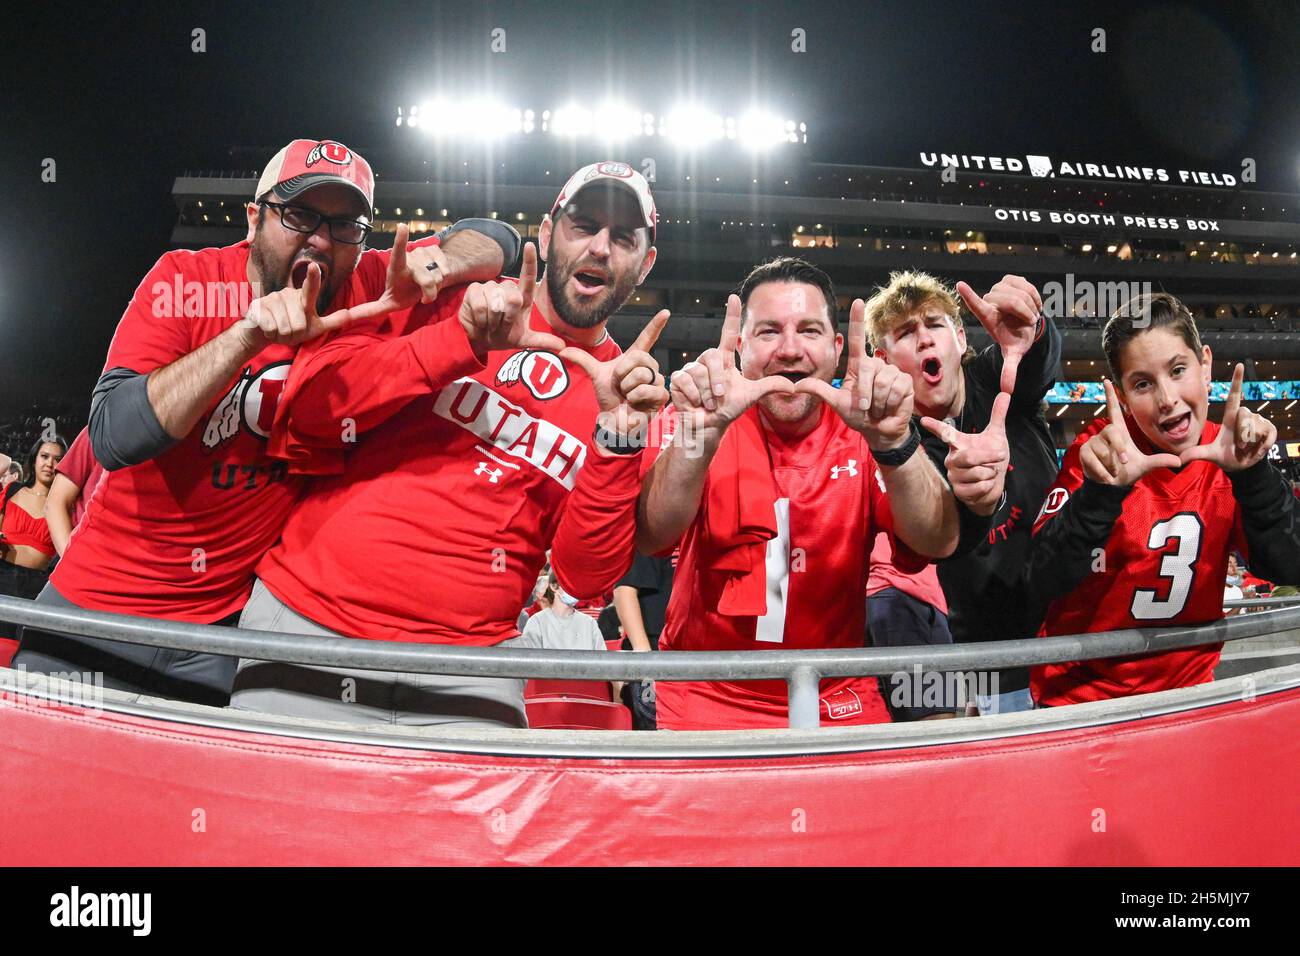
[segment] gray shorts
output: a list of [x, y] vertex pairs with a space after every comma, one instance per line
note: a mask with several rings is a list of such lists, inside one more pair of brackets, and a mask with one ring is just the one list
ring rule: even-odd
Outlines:
[[[360, 724], [527, 728], [522, 679], [438, 675], [400, 672], [374, 671], [242, 659], [236, 674], [230, 707], [241, 710]], [[258, 578], [238, 626], [248, 629], [351, 639], [303, 617], [273, 595]], [[519, 636], [498, 646], [530, 646], [529, 641]]]

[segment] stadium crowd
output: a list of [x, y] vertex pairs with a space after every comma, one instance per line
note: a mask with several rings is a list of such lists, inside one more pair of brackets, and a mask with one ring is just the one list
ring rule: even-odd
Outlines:
[[[497, 220], [467, 220], [416, 241], [400, 226], [392, 250], [367, 249], [374, 178], [366, 160], [336, 141], [294, 140], [269, 162], [246, 209], [248, 237], [229, 248], [166, 252], [141, 283], [117, 329], [83, 429], [71, 446], [37, 413], [3, 438], [23, 470], [4, 490], [0, 591], [40, 603], [316, 637], [559, 649], [762, 650], [967, 643], [1220, 620], [1225, 597], [1293, 583], [1300, 564], [1300, 499], [1268, 459], [1277, 429], [1241, 403], [1243, 367], [1237, 366], [1221, 424], [1207, 420], [1211, 354], [1185, 305], [1164, 292], [1131, 300], [1104, 323], [1107, 411], [1075, 438], [1060, 468], [1041, 406], [1060, 362], [1061, 335], [1032, 283], [1009, 274], [984, 293], [919, 272], [899, 272], [868, 301], [855, 300], [842, 332], [831, 278], [811, 263], [789, 256], [755, 265], [729, 298], [718, 342], [665, 381], [651, 352], [670, 315], [660, 311], [624, 353], [605, 326], [655, 265], [657, 213], [647, 180], [623, 162], [598, 163], [575, 171], [544, 218], [535, 246]], [[364, 723], [528, 727], [530, 714], [523, 680], [364, 671], [176, 651], [25, 628], [12, 666], [46, 674], [93, 673], [115, 689], [249, 711]], [[822, 722], [846, 725], [1001, 713], [1155, 692], [1212, 680], [1221, 644], [1130, 658], [1074, 662], [980, 674], [937, 701], [915, 699], [911, 683], [890, 678], [826, 678], [819, 691]], [[608, 686], [638, 729], [782, 728], [789, 718], [783, 681], [669, 682]], [[252, 290], [239, 309], [211, 296], [160, 313], [158, 300], [193, 283]], [[966, 344], [963, 305], [993, 341], [979, 353]], [[520, 279], [500, 278], [518, 260]]]

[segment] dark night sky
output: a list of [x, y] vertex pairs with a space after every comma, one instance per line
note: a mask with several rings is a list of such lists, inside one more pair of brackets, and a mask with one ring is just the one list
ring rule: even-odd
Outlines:
[[[509, 102], [593, 101], [611, 92], [657, 112], [686, 97], [733, 110], [753, 99], [809, 121], [811, 153], [817, 160], [916, 166], [919, 149], [1004, 154], [1042, 152], [1081, 159], [1237, 171], [1245, 155], [1258, 160], [1259, 187], [1295, 191], [1300, 167], [1300, 5], [1282, 2], [1110, 4], [984, 3], [595, 3], [567, 0], [561, 3], [358, 3], [201, 4], [113, 14], [76, 6], [45, 5], [6, 25], [2, 178], [12, 216], [0, 240], [0, 409], [49, 395], [88, 395], [116, 321], [137, 282], [167, 246], [176, 211], [170, 196], [171, 181], [184, 168], [227, 166], [232, 145], [266, 145], [269, 152], [296, 136], [334, 137], [349, 143], [390, 143], [395, 108], [441, 90], [490, 92]], [[1108, 53], [1095, 55], [1089, 48], [1093, 27], [1107, 29]], [[507, 53], [489, 52], [490, 30], [507, 30]], [[807, 54], [789, 51], [793, 27], [807, 30]], [[207, 53], [190, 52], [192, 28], [207, 30]], [[57, 159], [57, 183], [39, 181], [44, 157]]]

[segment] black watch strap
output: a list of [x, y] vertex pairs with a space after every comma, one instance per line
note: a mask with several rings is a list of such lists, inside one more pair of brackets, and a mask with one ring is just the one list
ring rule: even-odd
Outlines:
[[914, 454], [921, 444], [920, 435], [913, 423], [910, 427], [908, 439], [903, 445], [895, 449], [880, 451], [871, 448], [872, 457], [877, 464], [892, 467], [903, 465]]
[[643, 429], [636, 430], [626, 435], [606, 429], [597, 422], [594, 432], [593, 439], [597, 445], [614, 455], [630, 456], [639, 453], [646, 444], [646, 435]]

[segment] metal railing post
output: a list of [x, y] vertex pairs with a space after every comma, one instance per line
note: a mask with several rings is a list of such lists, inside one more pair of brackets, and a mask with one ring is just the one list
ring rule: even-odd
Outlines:
[[813, 668], [806, 666], [798, 666], [793, 669], [787, 681], [788, 689], [788, 713], [789, 727], [793, 729], [817, 729], [820, 725], [820, 711], [819, 696], [820, 674]]

